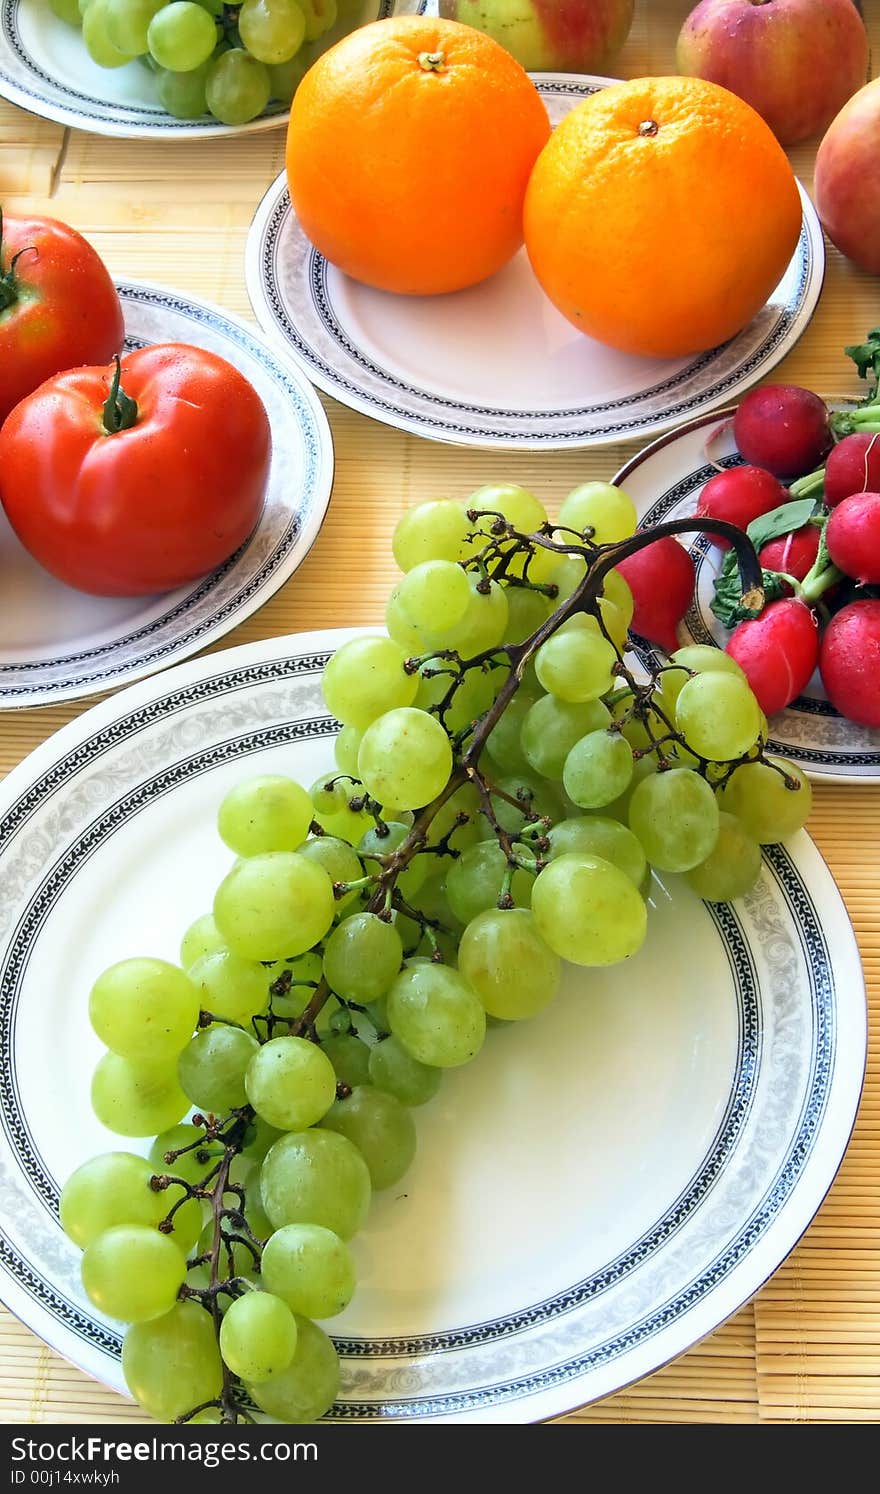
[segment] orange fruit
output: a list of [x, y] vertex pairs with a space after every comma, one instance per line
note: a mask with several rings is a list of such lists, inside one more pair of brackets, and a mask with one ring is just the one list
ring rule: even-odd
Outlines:
[[305, 233], [324, 256], [350, 276], [383, 289], [410, 295], [456, 291], [493, 275], [523, 244], [522, 208], [530, 172], [551, 131], [545, 106], [526, 72], [497, 42], [467, 26], [435, 18], [411, 16], [382, 20], [357, 29], [320, 57], [301, 82], [294, 97], [287, 139], [286, 163], [291, 202]]
[[552, 302], [576, 327], [600, 341], [630, 353], [668, 357], [702, 352], [728, 340], [754, 317], [778, 283], [796, 247], [802, 222], [800, 197], [789, 162], [766, 123], [749, 105], [718, 85], [690, 77], [641, 78], [602, 89], [571, 111], [556, 129], [535, 165], [525, 201], [525, 240], [535, 275]]

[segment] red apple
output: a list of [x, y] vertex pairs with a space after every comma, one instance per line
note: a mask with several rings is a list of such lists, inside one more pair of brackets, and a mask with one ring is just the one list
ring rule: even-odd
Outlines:
[[632, 25], [634, 0], [439, 0], [440, 15], [471, 26], [489, 35], [503, 46], [529, 71], [603, 72], [623, 46]]
[[853, 96], [832, 122], [818, 149], [814, 177], [814, 198], [821, 221], [828, 236], [841, 252], [862, 268], [874, 274], [880, 274], [880, 117], [880, 79], [875, 79]]
[[869, 53], [867, 31], [853, 0], [702, 0], [685, 20], [677, 43], [677, 66], [680, 73], [697, 76], [724, 86], [741, 97], [761, 114], [784, 146], [806, 139], [824, 129], [848, 98], [866, 82]]

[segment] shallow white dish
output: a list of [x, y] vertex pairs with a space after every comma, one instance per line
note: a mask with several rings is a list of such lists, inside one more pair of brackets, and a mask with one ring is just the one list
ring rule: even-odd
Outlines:
[[[153, 74], [137, 60], [119, 69], [104, 69], [90, 59], [79, 32], [55, 16], [46, 0], [0, 0], [0, 95], [35, 114], [89, 132], [127, 138], [194, 139], [247, 133], [286, 126], [290, 109], [280, 104], [246, 125], [226, 126], [208, 116], [195, 120], [178, 120], [167, 114], [157, 103]], [[425, 0], [355, 0], [359, 24], [424, 8]], [[326, 34], [327, 45], [352, 27], [348, 19]]]
[[159, 596], [123, 599], [94, 597], [74, 590], [49, 575], [23, 548], [0, 509], [0, 571], [3, 577], [3, 606], [0, 615], [0, 709], [23, 708], [81, 698], [121, 685], [181, 660], [219, 638], [261, 606], [298, 567], [316, 539], [328, 505], [333, 474], [333, 446], [327, 419], [314, 391], [295, 366], [243, 322], [212, 305], [157, 286], [127, 281], [117, 282], [125, 317], [126, 351], [155, 342], [178, 341], [206, 348], [231, 361], [253, 384], [265, 404], [272, 426], [273, 452], [270, 479], [259, 523], [247, 541], [227, 562], [196, 583]]
[[[706, 455], [705, 444], [712, 435], [712, 461], [728, 467], [741, 462], [727, 423], [733, 408], [694, 420], [656, 441], [624, 465], [613, 478], [633, 497], [642, 527], [694, 513], [702, 488], [716, 470]], [[880, 781], [880, 730], [863, 727], [839, 715], [829, 703], [817, 672], [804, 695], [770, 720], [770, 749], [785, 755], [813, 779], [849, 783]], [[706, 535], [682, 536], [695, 563], [697, 576], [694, 600], [678, 630], [681, 643], [717, 644], [723, 647], [730, 633], [709, 609], [722, 556]], [[643, 644], [633, 650], [643, 663], [666, 656], [652, 645]]]
[[[853, 933], [831, 876], [807, 835], [769, 853], [758, 890], [736, 906], [709, 910], [677, 878], [654, 886], [648, 945], [628, 966], [607, 972], [569, 970], [557, 1002], [531, 1023], [493, 1030], [476, 1065], [446, 1075], [438, 1097], [417, 1113], [419, 1152], [405, 1183], [375, 1199], [366, 1228], [355, 1243], [360, 1283], [352, 1306], [331, 1324], [343, 1358], [342, 1394], [333, 1419], [526, 1422], [554, 1416], [643, 1376], [708, 1333], [755, 1292], [803, 1233], [833, 1179], [851, 1131], [862, 1083], [866, 1041], [864, 986]], [[187, 664], [102, 702], [37, 749], [0, 786], [0, 1296], [23, 1321], [87, 1372], [120, 1390], [119, 1329], [90, 1308], [79, 1285], [78, 1256], [55, 1219], [59, 1185], [86, 1155], [127, 1144], [103, 1131], [89, 1111], [89, 1080], [99, 1047], [86, 1022], [87, 990], [100, 968], [130, 953], [151, 952], [175, 959], [181, 931], [205, 909], [229, 859], [212, 828], [218, 800], [233, 781], [252, 771], [288, 771], [308, 784], [331, 763], [334, 726], [320, 700], [319, 673], [328, 655], [349, 633], [324, 632], [254, 644]]]
[[[808, 325], [822, 287], [825, 259], [821, 229], [808, 196], [801, 190], [804, 216], [799, 246], [782, 281], [754, 321], [735, 339], [712, 352], [686, 359], [654, 360], [618, 353], [581, 334], [557, 312], [535, 281], [524, 250], [493, 278], [464, 292], [434, 297], [397, 296], [369, 288], [344, 276], [311, 246], [293, 215], [283, 173], [269, 189], [254, 218], [246, 249], [246, 281], [254, 313], [267, 334], [280, 338], [313, 382], [342, 403], [393, 426], [436, 440], [485, 447], [545, 450], [613, 442], [661, 430], [695, 413], [714, 408], [770, 371], [791, 348]], [[560, 74], [533, 75], [555, 124], [581, 100], [613, 80]]]

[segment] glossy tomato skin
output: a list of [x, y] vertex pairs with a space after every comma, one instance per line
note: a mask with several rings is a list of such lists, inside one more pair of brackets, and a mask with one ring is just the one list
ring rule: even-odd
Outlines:
[[[107, 362], [122, 349], [124, 338], [123, 315], [117, 291], [107, 269], [92, 246], [77, 231], [51, 218], [3, 216], [0, 255], [0, 278], [12, 286], [8, 293], [15, 298], [0, 313], [0, 424], [16, 404], [54, 374], [81, 365]], [[0, 303], [8, 297], [0, 291]]]
[[271, 440], [268, 418], [257, 392], [237, 369], [213, 353], [179, 344], [157, 344], [121, 359], [121, 387], [139, 406], [135, 425], [111, 434], [104, 429], [103, 412], [115, 371], [113, 366], [77, 368], [49, 380], [16, 407], [0, 430], [0, 499], [21, 542], [49, 572], [73, 587], [97, 595], [131, 596], [163, 592], [195, 580], [226, 560], [250, 534], [260, 515], [269, 472]]

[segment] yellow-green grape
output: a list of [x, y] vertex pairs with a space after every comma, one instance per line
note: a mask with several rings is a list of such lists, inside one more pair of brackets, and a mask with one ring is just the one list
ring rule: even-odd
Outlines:
[[106, 32], [110, 42], [120, 53], [130, 56], [136, 56], [148, 52], [147, 37], [149, 25], [154, 15], [165, 4], [167, 0], [107, 0], [105, 11]]
[[270, 852], [296, 850], [307, 837], [312, 817], [312, 805], [308, 793], [295, 780], [279, 775], [260, 775], [245, 780], [234, 786], [224, 797], [218, 810], [218, 830], [221, 838], [236, 855], [245, 857]]
[[246, 959], [224, 946], [202, 957], [191, 967], [190, 976], [199, 994], [201, 1008], [220, 1018], [246, 1027], [254, 1016], [264, 1013], [268, 1004], [270, 977], [265, 967], [257, 961]]
[[[559, 817], [562, 807], [553, 785], [527, 774], [504, 775], [497, 780], [496, 788], [509, 797], [517, 800], [521, 808], [492, 792], [492, 805], [497, 822], [509, 833], [517, 833], [525, 824], [540, 818], [554, 819]], [[483, 833], [487, 833], [489, 827], [484, 822]]]
[[284, 1370], [259, 1383], [248, 1383], [246, 1387], [256, 1404], [268, 1415], [285, 1424], [306, 1424], [316, 1421], [329, 1410], [336, 1398], [339, 1386], [339, 1361], [332, 1343], [326, 1334], [308, 1318], [297, 1316], [297, 1347], [290, 1365]]
[[808, 819], [812, 805], [812, 787], [802, 770], [786, 759], [769, 757], [762, 762], [747, 763], [737, 768], [718, 793], [718, 801], [722, 810], [735, 815], [749, 835], [761, 844], [770, 844], [781, 840], [801, 829]]
[[184, 970], [189, 973], [191, 967], [202, 957], [223, 947], [223, 940], [211, 913], [206, 913], [197, 918], [187, 929], [182, 939], [180, 949], [180, 962]]
[[326, 834], [354, 845], [375, 821], [366, 809], [351, 809], [351, 801], [363, 797], [365, 790], [360, 781], [354, 782], [329, 771], [316, 780], [309, 790], [313, 808], [313, 818]]
[[635, 532], [638, 522], [638, 515], [633, 501], [623, 490], [605, 482], [596, 481], [586, 483], [573, 490], [564, 501], [559, 510], [558, 525], [583, 533], [589, 531], [588, 536], [597, 544], [607, 544], [626, 539]]
[[412, 810], [428, 804], [446, 786], [452, 767], [452, 753], [448, 736], [438, 721], [423, 711], [410, 707], [388, 710], [371, 724], [364, 733], [359, 753], [359, 773], [368, 792], [382, 805]]
[[442, 636], [461, 622], [472, 598], [467, 576], [459, 565], [447, 560], [435, 559], [421, 562], [408, 571], [395, 589], [400, 606], [413, 627], [425, 637]]
[[166, 1315], [152, 1321], [132, 1326], [124, 1337], [122, 1363], [126, 1384], [137, 1402], [156, 1422], [171, 1423], [195, 1406], [219, 1397], [223, 1386], [222, 1362], [211, 1315], [194, 1301], [176, 1302]]
[[686, 874], [690, 886], [704, 901], [725, 902], [743, 896], [755, 886], [761, 870], [761, 847], [734, 815], [721, 812], [718, 837], [713, 849], [705, 860]]
[[324, 869], [295, 852], [275, 852], [240, 860], [222, 881], [215, 896], [213, 914], [218, 927], [232, 950], [248, 960], [272, 961], [303, 953], [323, 938], [332, 923], [336, 911], [332, 884]]
[[356, 1147], [345, 1136], [314, 1126], [303, 1131], [283, 1135], [268, 1151], [261, 1167], [260, 1188], [263, 1206], [275, 1230], [290, 1223], [315, 1223], [333, 1231], [343, 1239], [350, 1239], [363, 1224], [369, 1207], [371, 1188], [368, 1167]]
[[643, 944], [647, 929], [647, 911], [641, 895], [628, 876], [616, 866], [600, 857], [581, 853], [566, 853], [549, 862], [536, 878], [532, 891], [532, 909], [539, 934], [555, 953], [573, 963], [588, 966], [603, 966], [616, 963], [633, 955]]
[[369, 1083], [395, 1096], [402, 1104], [412, 1107], [419, 1106], [433, 1098], [440, 1086], [442, 1074], [439, 1069], [421, 1063], [410, 1055], [396, 1037], [390, 1035], [377, 1042], [369, 1049], [368, 1070]]
[[81, 1264], [83, 1286], [90, 1300], [108, 1316], [130, 1323], [144, 1322], [164, 1315], [173, 1308], [186, 1274], [186, 1257], [173, 1239], [154, 1228], [140, 1225], [119, 1225], [104, 1231], [85, 1248]]
[[49, 0], [51, 10], [58, 18], [70, 25], [79, 28], [82, 22], [82, 16], [79, 5], [78, 0]]
[[353, 1296], [356, 1282], [353, 1258], [346, 1244], [335, 1233], [320, 1226], [305, 1224], [287, 1225], [272, 1234], [262, 1252], [261, 1273], [265, 1288], [285, 1301], [292, 1311], [303, 1316], [322, 1319], [337, 1315], [347, 1307]]
[[175, 118], [186, 119], [198, 119], [207, 112], [206, 86], [211, 63], [209, 58], [198, 67], [187, 72], [176, 72], [166, 69], [159, 69], [156, 76], [156, 86], [158, 99], [164, 109]]
[[647, 860], [641, 843], [628, 827], [617, 820], [599, 815], [584, 815], [561, 820], [548, 831], [549, 850], [544, 854], [549, 861], [567, 853], [584, 853], [602, 858], [619, 867], [637, 887], [642, 888], [647, 868]]
[[337, 17], [337, 0], [299, 0], [305, 19], [306, 26], [305, 35], [309, 41], [315, 40], [331, 29], [335, 24]]
[[269, 100], [271, 89], [269, 69], [241, 48], [232, 48], [217, 56], [210, 66], [206, 84], [206, 101], [209, 111], [219, 122], [229, 125], [242, 125], [261, 114]]
[[412, 964], [397, 977], [388, 995], [388, 1018], [392, 1032], [407, 1051], [421, 1063], [439, 1068], [454, 1067], [470, 1061], [481, 1048], [485, 1035], [485, 1012], [474, 991], [458, 973], [444, 966], [426, 962]]
[[461, 556], [470, 526], [461, 504], [447, 498], [422, 503], [406, 511], [398, 521], [392, 539], [392, 549], [395, 561], [404, 573], [425, 561], [439, 559], [456, 562]]
[[325, 1116], [322, 1125], [347, 1137], [357, 1148], [366, 1161], [373, 1189], [379, 1190], [392, 1186], [404, 1175], [413, 1159], [416, 1148], [416, 1131], [410, 1112], [391, 1094], [367, 1084], [354, 1087], [349, 1095], [337, 1100]]
[[257, 1047], [251, 1058], [244, 1080], [247, 1100], [266, 1122], [285, 1131], [302, 1131], [318, 1122], [334, 1102], [336, 1091], [336, 1077], [332, 1064], [320, 1047], [310, 1041], [294, 1036], [280, 1036]]
[[537, 531], [547, 520], [546, 510], [536, 497], [527, 490], [514, 484], [497, 484], [483, 487], [473, 492], [463, 503], [464, 510], [486, 511], [486, 516], [473, 522], [474, 537], [468, 541], [464, 549], [463, 558], [469, 558], [479, 553], [493, 537], [494, 514], [499, 514], [521, 534], [528, 535]]
[[629, 743], [622, 734], [612, 731], [598, 730], [590, 732], [576, 743], [566, 758], [563, 773], [563, 785], [570, 799], [581, 808], [600, 808], [618, 798], [629, 786], [633, 773], [633, 753]]
[[561, 780], [567, 756], [578, 741], [588, 733], [600, 730], [610, 722], [611, 715], [607, 706], [600, 700], [579, 703], [562, 701], [551, 695], [545, 695], [528, 708], [522, 719], [520, 742], [523, 755], [532, 769], [546, 778]]
[[533, 1016], [550, 1002], [557, 991], [561, 972], [561, 962], [539, 933], [532, 912], [524, 909], [489, 909], [479, 914], [465, 929], [459, 946], [459, 969], [490, 1015], [509, 1021]]
[[411, 705], [418, 689], [417, 675], [407, 673], [404, 667], [408, 654], [393, 639], [378, 635], [352, 639], [340, 647], [327, 664], [322, 679], [322, 692], [327, 707], [340, 722], [363, 730], [389, 709]]
[[150, 54], [161, 67], [177, 72], [185, 72], [199, 67], [211, 57], [217, 42], [217, 30], [213, 17], [200, 5], [191, 0], [172, 0], [171, 4], [164, 5], [155, 13], [149, 23], [146, 40]]
[[662, 694], [670, 709], [674, 711], [679, 694], [692, 675], [707, 672], [718, 672], [731, 675], [745, 682], [746, 677], [741, 667], [733, 657], [717, 647], [706, 645], [686, 645], [672, 652], [667, 667], [663, 669], [661, 676]]
[[275, 65], [288, 61], [297, 53], [306, 37], [306, 20], [302, 7], [293, 0], [244, 0], [238, 14], [238, 29], [244, 46], [260, 62]]
[[521, 734], [526, 717], [535, 701], [536, 695], [520, 685], [510, 703], [498, 719], [487, 740], [487, 749], [494, 762], [506, 773], [528, 770], [530, 761], [525, 752], [521, 738]]
[[[496, 692], [496, 677], [501, 678], [501, 670], [482, 670], [475, 668], [468, 671], [458, 685], [445, 712], [444, 720], [448, 732], [457, 733], [474, 726], [492, 705]], [[438, 664], [426, 663], [419, 672], [419, 690], [414, 704], [420, 709], [427, 711], [443, 703], [453, 679], [448, 673], [428, 673], [438, 668]]]
[[357, 759], [360, 743], [363, 733], [358, 728], [351, 726], [343, 726], [334, 743], [334, 756], [338, 767], [341, 772], [355, 778], [357, 773]]
[[[466, 925], [483, 910], [497, 905], [509, 868], [505, 855], [495, 838], [481, 841], [465, 850], [450, 866], [446, 876], [446, 895], [452, 911], [460, 922]], [[529, 906], [533, 876], [527, 870], [518, 867], [513, 873], [510, 890], [514, 902], [521, 906]]]
[[607, 573], [603, 582], [603, 594], [618, 610], [625, 617], [627, 628], [631, 624], [634, 611], [634, 600], [632, 592], [623, 575], [616, 569], [612, 569]]
[[559, 630], [540, 646], [535, 656], [536, 673], [541, 686], [551, 694], [562, 700], [572, 702], [584, 702], [598, 699], [612, 688], [615, 669], [618, 663], [617, 652], [607, 640], [585, 626], [563, 631]]
[[688, 769], [677, 768], [647, 776], [634, 790], [629, 804], [629, 825], [642, 844], [650, 863], [658, 869], [675, 872], [686, 872], [704, 860], [713, 849], [718, 833], [718, 807], [712, 789], [702, 777]]
[[[158, 1134], [152, 1142], [148, 1155], [151, 1172], [158, 1174], [171, 1174], [182, 1179], [196, 1186], [222, 1157], [224, 1148], [221, 1142], [208, 1140], [204, 1128], [188, 1123], [180, 1123]], [[184, 1151], [170, 1163], [166, 1161], [166, 1154], [179, 1151], [186, 1147], [191, 1149]], [[192, 1146], [193, 1141], [199, 1144]]]
[[[345, 840], [325, 834], [309, 840], [300, 846], [299, 854], [323, 868], [334, 885], [362, 880], [364, 873], [363, 868], [356, 852]], [[337, 913], [352, 905], [360, 894], [355, 888], [336, 898]]]
[[505, 641], [514, 644], [523, 642], [535, 632], [547, 619], [557, 602], [549, 600], [543, 593], [527, 588], [510, 585], [506, 590], [506, 596], [508, 607], [508, 622]]
[[82, 16], [82, 35], [88, 54], [98, 65], [110, 69], [124, 66], [133, 59], [134, 54], [121, 52], [110, 40], [107, 27], [108, 0], [91, 0]]
[[[110, 1152], [92, 1157], [75, 1170], [62, 1189], [60, 1201], [60, 1222], [67, 1236], [81, 1248], [85, 1248], [107, 1230], [119, 1225], [137, 1225], [156, 1228], [181, 1196], [179, 1186], [159, 1191], [150, 1186], [154, 1171], [165, 1172], [169, 1170], [164, 1164], [156, 1170], [145, 1158], [126, 1152]], [[188, 1201], [175, 1211], [173, 1239], [185, 1249], [193, 1244], [201, 1228], [201, 1212], [197, 1201]]]
[[132, 958], [118, 962], [102, 972], [92, 987], [89, 998], [89, 1017], [97, 1036], [114, 1052], [136, 1061], [173, 1059], [189, 1039], [198, 1021], [199, 995], [195, 985], [179, 967], [154, 958]]
[[297, 1323], [288, 1305], [280, 1297], [265, 1291], [247, 1291], [232, 1302], [227, 1309], [220, 1327], [219, 1342], [222, 1357], [233, 1374], [250, 1381], [259, 1383], [288, 1368], [294, 1356], [298, 1336]]
[[712, 671], [696, 675], [682, 687], [675, 704], [675, 724], [690, 749], [704, 758], [716, 760], [732, 760], [743, 755], [758, 743], [761, 726], [761, 710], [748, 684], [734, 675]]
[[195, 1106], [205, 1113], [220, 1114], [246, 1104], [245, 1073], [253, 1056], [261, 1051], [255, 1038], [237, 1027], [216, 1023], [202, 1029], [182, 1051], [178, 1060], [178, 1075], [181, 1087]]
[[338, 926], [327, 940], [324, 951], [324, 974], [331, 988], [345, 1000], [363, 1005], [385, 994], [401, 967], [403, 952], [400, 936], [393, 924], [370, 912], [361, 912], [353, 915]]
[[369, 1077], [369, 1068], [371, 1051], [367, 1044], [353, 1033], [332, 1034], [321, 1041], [322, 1050], [333, 1066], [337, 1080], [351, 1087], [366, 1083]]
[[91, 1087], [91, 1103], [98, 1120], [111, 1131], [128, 1136], [153, 1136], [178, 1123], [189, 1108], [189, 1102], [177, 1081], [176, 1062], [158, 1065], [135, 1062], [109, 1051], [99, 1061], [94, 1072]]

